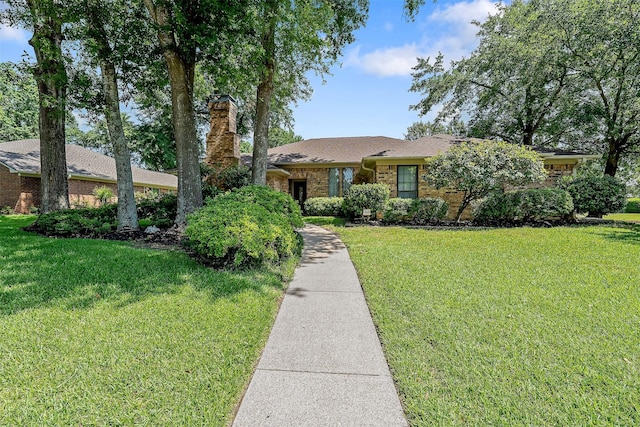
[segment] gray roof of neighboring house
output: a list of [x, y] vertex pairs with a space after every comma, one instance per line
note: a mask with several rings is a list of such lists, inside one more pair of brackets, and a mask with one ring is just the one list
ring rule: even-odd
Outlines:
[[[433, 135], [410, 141], [380, 136], [366, 137], [350, 137], [322, 138], [305, 140], [269, 149], [269, 160], [271, 164], [277, 165], [319, 163], [360, 163], [363, 159], [379, 157], [394, 158], [408, 158], [431, 157], [447, 151], [451, 146], [467, 141], [481, 141], [478, 139], [452, 136], [448, 135]], [[589, 157], [589, 154], [560, 150], [535, 148], [542, 156], [564, 156]]]
[[[80, 146], [67, 144], [66, 153], [68, 176], [113, 182], [116, 182], [116, 174], [115, 159], [92, 151]], [[9, 168], [12, 172], [39, 175], [40, 173], [40, 141], [36, 139], [24, 140], [0, 143], [0, 163]], [[170, 174], [146, 170], [132, 166], [132, 171], [134, 184], [153, 187], [170, 188], [177, 189], [177, 177]]]

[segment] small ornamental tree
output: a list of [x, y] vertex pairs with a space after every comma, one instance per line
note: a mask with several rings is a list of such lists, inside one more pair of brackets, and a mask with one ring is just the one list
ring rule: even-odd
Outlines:
[[479, 142], [464, 142], [454, 146], [446, 152], [437, 156], [427, 159], [427, 170], [423, 178], [429, 185], [439, 188], [447, 187], [462, 192], [463, 196], [462, 201], [456, 215], [456, 222], [459, 221], [465, 208], [473, 201], [485, 197], [493, 191], [499, 190], [507, 186], [521, 186], [543, 181], [547, 177], [541, 157], [528, 147], [511, 144], [505, 142], [487, 141]]

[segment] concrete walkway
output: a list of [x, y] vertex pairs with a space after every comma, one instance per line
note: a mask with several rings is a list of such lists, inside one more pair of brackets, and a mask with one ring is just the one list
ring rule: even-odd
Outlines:
[[335, 235], [319, 227], [308, 225], [302, 232], [305, 242], [302, 260], [285, 296], [265, 349], [234, 421], [233, 426], [403, 426], [407, 425], [394, 385], [355, 270], [344, 245]]

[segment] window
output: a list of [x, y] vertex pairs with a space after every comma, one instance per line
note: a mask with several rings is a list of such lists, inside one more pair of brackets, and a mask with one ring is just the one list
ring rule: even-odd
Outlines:
[[346, 190], [352, 185], [354, 176], [354, 168], [329, 168], [329, 197], [338, 197], [343, 195]]
[[344, 194], [350, 187], [353, 182], [354, 173], [353, 168], [343, 168], [342, 173], [342, 194]]
[[414, 199], [418, 197], [417, 173], [418, 166], [398, 166], [397, 176], [398, 178], [398, 197], [401, 198], [414, 198]]
[[329, 168], [329, 197], [338, 197], [340, 188], [340, 168]]

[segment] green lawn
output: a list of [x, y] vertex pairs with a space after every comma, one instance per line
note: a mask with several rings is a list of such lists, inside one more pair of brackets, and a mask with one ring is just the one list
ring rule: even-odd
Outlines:
[[623, 221], [636, 223], [640, 223], [640, 213], [616, 213], [614, 214], [609, 214], [605, 216], [604, 215], [604, 219]]
[[521, 228], [482, 230], [415, 230], [393, 227], [335, 228], [347, 245], [357, 269], [410, 423], [415, 426], [438, 425], [537, 426], [640, 425], [640, 232], [629, 229], [600, 227], [580, 228]]
[[[212, 271], [199, 265], [181, 252], [138, 249], [127, 243], [92, 240], [45, 238], [19, 231], [34, 217], [0, 216], [0, 425], [75, 425], [194, 425], [223, 426], [229, 422], [257, 361], [276, 315], [283, 288], [282, 274], [265, 270], [238, 274]], [[291, 262], [284, 270], [290, 276], [294, 266]]]

